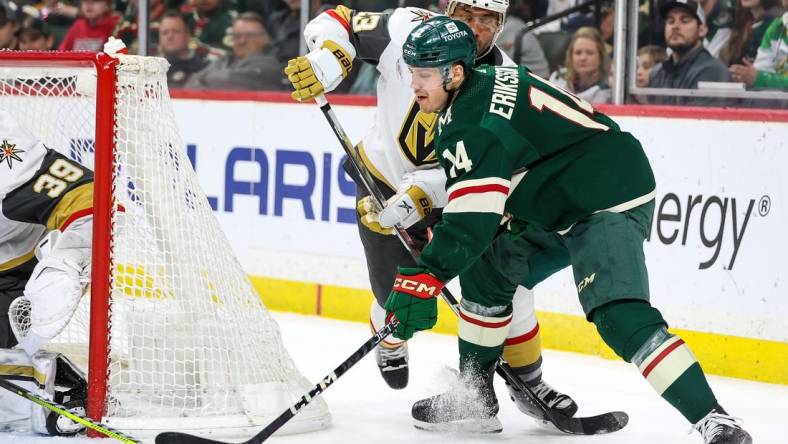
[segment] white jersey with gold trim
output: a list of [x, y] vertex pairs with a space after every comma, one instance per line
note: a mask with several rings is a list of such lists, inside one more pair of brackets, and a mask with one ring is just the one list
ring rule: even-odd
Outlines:
[[4, 268], [11, 268], [15, 259], [32, 258], [32, 251], [37, 243], [47, 231], [45, 226], [16, 221], [8, 218], [3, 207], [3, 202], [8, 194], [30, 180], [40, 167], [46, 154], [46, 147], [29, 133], [20, 127], [16, 120], [7, 112], [0, 110], [0, 272]]
[[0, 272], [15, 268], [33, 258], [33, 250], [49, 229], [61, 229], [78, 217], [92, 213], [92, 172], [62, 155], [48, 148], [32, 134], [20, 126], [16, 119], [6, 111], [0, 109]]
[[[437, 114], [421, 112], [413, 97], [410, 73], [402, 59], [402, 46], [413, 28], [437, 14], [427, 10], [411, 7], [405, 7], [382, 13], [359, 12], [340, 6], [320, 14], [307, 25], [304, 34], [310, 50], [321, 47], [324, 40], [332, 40], [347, 50], [353, 57], [375, 65], [380, 74], [377, 87], [377, 107], [372, 127], [362, 139], [359, 148], [365, 164], [376, 178], [385, 183], [394, 191], [398, 189], [403, 175], [418, 170], [439, 167], [433, 148], [433, 129], [437, 121]], [[480, 60], [476, 64], [515, 65], [510, 59], [496, 47]]]

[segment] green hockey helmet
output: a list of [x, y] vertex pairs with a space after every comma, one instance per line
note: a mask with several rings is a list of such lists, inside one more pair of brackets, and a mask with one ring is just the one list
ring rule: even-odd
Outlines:
[[472, 70], [475, 64], [476, 42], [473, 32], [468, 25], [461, 21], [455, 20], [445, 16], [437, 16], [417, 26], [407, 38], [403, 46], [403, 59], [408, 66], [421, 68], [434, 67], [448, 67], [457, 62], [461, 62], [467, 71]]

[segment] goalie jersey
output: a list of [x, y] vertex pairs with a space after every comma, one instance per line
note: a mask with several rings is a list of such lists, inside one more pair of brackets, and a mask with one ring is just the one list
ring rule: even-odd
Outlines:
[[11, 114], [0, 109], [0, 273], [19, 267], [32, 259], [37, 242], [50, 230], [64, 230], [75, 220], [92, 213], [93, 183], [93, 172], [55, 151], [44, 146], [37, 138], [21, 127]]
[[[404, 174], [418, 170], [438, 167], [438, 160], [434, 152], [433, 139], [438, 114], [421, 112], [414, 99], [411, 87], [411, 75], [402, 59], [402, 47], [411, 30], [423, 22], [435, 16], [434, 12], [412, 7], [396, 8], [393, 12], [375, 13], [353, 11], [341, 5], [319, 15], [307, 25], [304, 35], [310, 49], [320, 48], [325, 40], [331, 40], [340, 45], [355, 58], [374, 65], [380, 74], [377, 87], [377, 108], [372, 127], [358, 146], [363, 162], [377, 180], [388, 187], [392, 193], [396, 191]], [[496, 47], [476, 61], [476, 65], [484, 64], [514, 66], [513, 61]]]

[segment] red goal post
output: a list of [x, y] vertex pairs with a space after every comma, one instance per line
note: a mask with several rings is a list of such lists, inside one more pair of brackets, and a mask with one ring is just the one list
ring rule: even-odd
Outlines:
[[[166, 84], [167, 61], [160, 58], [80, 52], [38, 52], [0, 51], [0, 104], [48, 146], [95, 170], [93, 244], [90, 292], [63, 333], [52, 341], [51, 347], [68, 355], [88, 372], [88, 416], [120, 430], [148, 437], [162, 430], [178, 430], [223, 437], [250, 435], [299, 398], [310, 386], [283, 347], [278, 328], [251, 285], [216, 220], [187, 157], [178, 131]], [[313, 430], [327, 425], [331, 419], [324, 402], [320, 401], [300, 414], [290, 432]]]

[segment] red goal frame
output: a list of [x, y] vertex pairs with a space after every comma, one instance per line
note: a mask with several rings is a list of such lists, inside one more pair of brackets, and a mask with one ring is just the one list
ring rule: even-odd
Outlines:
[[[115, 141], [116, 89], [118, 59], [104, 53], [40, 51], [0, 51], [0, 65], [15, 67], [94, 67], [97, 77], [96, 102], [94, 187], [93, 208], [93, 241], [91, 271], [91, 291], [88, 374], [87, 415], [97, 421], [101, 421], [105, 412], [109, 358], [109, 295], [111, 279], [111, 217], [114, 203], [112, 189], [114, 170], [113, 148]], [[100, 436], [94, 431], [90, 436]]]

